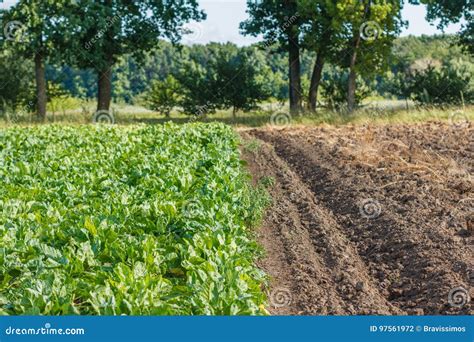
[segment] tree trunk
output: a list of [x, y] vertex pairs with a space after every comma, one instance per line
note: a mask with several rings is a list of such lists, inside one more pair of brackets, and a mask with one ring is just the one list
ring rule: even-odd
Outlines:
[[[288, 38], [289, 46], [289, 84], [290, 106], [290, 113], [297, 114], [301, 112], [302, 101], [301, 98], [302, 90], [301, 85], [300, 62], [300, 49], [298, 41], [298, 32], [289, 34]], [[292, 27], [290, 30], [294, 30]]]
[[317, 52], [317, 56], [313, 70], [308, 97], [309, 103], [309, 108], [311, 112], [316, 112], [318, 91], [325, 61], [326, 53], [327, 53], [326, 44], [329, 44], [332, 34], [332, 30], [326, 30], [321, 39], [322, 43], [319, 48]]
[[355, 102], [356, 80], [357, 76], [355, 68], [357, 57], [358, 50], [360, 43], [360, 35], [358, 31], [354, 40], [353, 52], [351, 56], [349, 68], [348, 87], [347, 100], [348, 112], [350, 113], [354, 111], [356, 103]]
[[[360, 30], [356, 30], [354, 34], [353, 52], [351, 56], [349, 68], [348, 86], [347, 91], [348, 89], [347, 98], [348, 112], [350, 113], [354, 111], [356, 104], [355, 94], [356, 88], [356, 84], [357, 74], [355, 68], [357, 60], [357, 56], [359, 47], [361, 42], [361, 37]], [[368, 0], [364, 6], [364, 10], [363, 21], [366, 22], [370, 16], [371, 0]]]
[[316, 61], [313, 70], [308, 98], [309, 100], [309, 108], [311, 112], [316, 112], [318, 90], [320, 83], [322, 72], [324, 65], [324, 55], [322, 51], [319, 51], [317, 55]]
[[112, 92], [112, 84], [111, 80], [112, 78], [112, 74], [111, 67], [107, 68], [107, 69], [99, 71], [98, 76], [98, 101], [97, 110], [104, 110], [108, 111], [110, 107]]
[[46, 118], [46, 106], [47, 100], [46, 87], [46, 83], [45, 70], [43, 62], [43, 57], [40, 52], [36, 52], [34, 57], [35, 65], [36, 94], [37, 98], [37, 115], [39, 121], [44, 122]]

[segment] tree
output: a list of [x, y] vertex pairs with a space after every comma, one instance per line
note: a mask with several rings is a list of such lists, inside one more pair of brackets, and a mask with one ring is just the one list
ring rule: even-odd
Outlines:
[[0, 52], [0, 112], [11, 110], [15, 111], [17, 108], [34, 99], [32, 92], [34, 87], [33, 76], [33, 65], [32, 61], [20, 59], [15, 55], [13, 50], [9, 49], [2, 49]]
[[218, 43], [211, 43], [206, 46], [202, 46], [190, 53], [189, 60], [182, 61], [182, 67], [175, 75], [181, 86], [183, 97], [179, 102], [185, 113], [199, 115], [216, 112], [214, 110], [233, 108], [234, 118], [238, 110], [246, 111], [257, 107], [257, 104], [271, 96], [271, 85], [268, 81], [271, 77], [271, 69], [267, 66], [263, 55], [253, 47], [241, 48], [231, 43], [222, 44]]
[[466, 49], [470, 54], [474, 54], [474, 2], [471, 0], [410, 0], [411, 3], [415, 4], [419, 4], [421, 3], [427, 5], [427, 18], [430, 22], [434, 22], [436, 19], [440, 19], [438, 24], [438, 28], [442, 29], [450, 23], [459, 23], [463, 18], [466, 23], [462, 25], [462, 29], [459, 34], [459, 42], [464, 45]]
[[172, 75], [168, 75], [168, 76], [164, 81], [156, 80], [153, 81], [149, 90], [146, 95], [146, 106], [151, 110], [157, 111], [164, 115], [168, 118], [173, 108], [179, 105], [181, 87], [179, 83]]
[[388, 68], [387, 57], [391, 50], [392, 43], [398, 34], [404, 22], [401, 18], [401, 10], [404, 2], [400, 0], [343, 0], [335, 7], [336, 13], [330, 13], [331, 17], [336, 18], [334, 26], [338, 27], [336, 39], [344, 43], [337, 48], [331, 59], [334, 64], [349, 69], [347, 92], [347, 106], [348, 112], [352, 112], [356, 106], [356, 84], [358, 74], [369, 75], [374, 75]]
[[34, 61], [36, 88], [37, 113], [39, 121], [44, 121], [46, 117], [47, 91], [47, 87], [45, 73], [45, 61], [49, 56], [54, 55], [55, 50], [52, 38], [55, 34], [54, 18], [57, 18], [64, 8], [64, 1], [48, 0], [19, 0], [12, 8], [4, 13], [5, 30], [7, 41], [6, 46], [14, 50], [17, 55]]
[[182, 88], [182, 96], [180, 104], [185, 114], [199, 116], [209, 113], [214, 113], [218, 108], [222, 106], [222, 99], [219, 95], [219, 89], [217, 81], [218, 76], [215, 72], [215, 69], [210, 67], [209, 64], [201, 64], [192, 59], [183, 63], [179, 71], [174, 74], [174, 76], [179, 82]]
[[232, 108], [234, 119], [238, 110], [247, 111], [256, 108], [258, 103], [270, 97], [270, 89], [268, 82], [270, 71], [263, 60], [259, 59], [259, 55], [255, 54], [253, 49], [239, 49], [234, 45], [227, 44], [218, 49], [218, 54], [213, 60], [213, 66], [215, 69], [215, 74], [219, 76], [216, 81], [218, 83], [213, 87], [219, 90], [219, 94], [223, 108]]
[[322, 0], [299, 0], [299, 11], [303, 18], [304, 24], [302, 29], [303, 33], [303, 42], [306, 49], [316, 52], [316, 57], [312, 71], [308, 94], [308, 109], [312, 112], [316, 111], [318, 91], [322, 75], [323, 68], [327, 58], [331, 51], [338, 42], [336, 38], [335, 31], [336, 30], [334, 14], [337, 13], [337, 7], [338, 1], [334, 1], [330, 2]]
[[120, 57], [129, 54], [138, 60], [144, 57], [145, 52], [153, 48], [161, 37], [169, 39], [173, 43], [178, 42], [185, 30], [182, 26], [187, 22], [193, 20], [199, 21], [205, 18], [205, 14], [199, 10], [197, 0], [173, 1], [162, 0], [158, 1], [144, 1], [110, 0], [99, 1], [85, 0], [77, 0], [74, 6], [69, 6], [61, 24], [65, 28], [60, 40], [65, 61], [80, 68], [93, 68], [97, 74], [98, 89], [97, 94], [98, 103], [97, 110], [109, 110], [112, 93], [112, 69]]
[[290, 101], [290, 112], [297, 113], [301, 112], [302, 101], [300, 48], [300, 38], [302, 20], [298, 11], [298, 5], [297, 0], [283, 0], [279, 1], [269, 0], [256, 1], [252, 0], [247, 0], [249, 19], [241, 23], [240, 27], [244, 34], [256, 36], [262, 34], [265, 41], [265, 44], [268, 48], [278, 42], [283, 49], [288, 53], [289, 95]]

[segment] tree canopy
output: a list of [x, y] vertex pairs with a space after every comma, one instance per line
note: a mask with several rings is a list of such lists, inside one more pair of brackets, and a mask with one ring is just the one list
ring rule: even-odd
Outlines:
[[427, 5], [427, 19], [432, 22], [439, 20], [437, 26], [440, 28], [444, 28], [450, 23], [459, 23], [464, 19], [465, 21], [459, 34], [460, 41], [471, 54], [474, 54], [474, 2], [471, 0], [411, 0], [411, 2], [417, 4], [421, 3]]
[[165, 38], [174, 43], [178, 42], [185, 30], [184, 24], [192, 20], [203, 20], [206, 16], [198, 7], [197, 0], [173, 1], [145, 1], [105, 0], [100, 2], [88, 0], [78, 0], [64, 12], [60, 25], [64, 28], [59, 40], [64, 62], [82, 68], [92, 68], [98, 73], [98, 110], [109, 110], [112, 93], [111, 85], [112, 77], [112, 66], [118, 62], [121, 56], [129, 54], [138, 60], [142, 59], [145, 53], [155, 47], [157, 42], [161, 38]]

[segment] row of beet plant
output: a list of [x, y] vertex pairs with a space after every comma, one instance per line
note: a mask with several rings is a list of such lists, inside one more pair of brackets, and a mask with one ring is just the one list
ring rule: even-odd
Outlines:
[[197, 124], [177, 125], [168, 124], [153, 126], [112, 127], [108, 126], [48, 126], [5, 128], [0, 133], [0, 314], [112, 314], [142, 315], [185, 314], [264, 314], [265, 297], [261, 289], [265, 276], [254, 265], [259, 251], [252, 234], [252, 225], [260, 219], [265, 200], [261, 192], [252, 188], [239, 158], [238, 139], [230, 127], [219, 124]]

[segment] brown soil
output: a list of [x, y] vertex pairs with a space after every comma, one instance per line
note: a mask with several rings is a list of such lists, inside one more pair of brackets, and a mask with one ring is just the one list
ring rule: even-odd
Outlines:
[[[474, 314], [474, 308], [468, 297], [473, 297], [474, 241], [474, 190], [472, 174], [474, 167], [474, 130], [469, 127], [457, 127], [436, 123], [420, 125], [400, 126], [348, 126], [341, 128], [297, 128], [277, 130], [267, 128], [240, 132], [245, 141], [258, 140], [261, 146], [253, 152], [244, 149], [243, 154], [256, 181], [264, 177], [272, 177], [276, 182], [269, 188], [273, 201], [258, 236], [268, 255], [259, 264], [271, 277], [269, 312], [275, 314]], [[449, 304], [450, 291], [452, 300], [456, 305]]]

